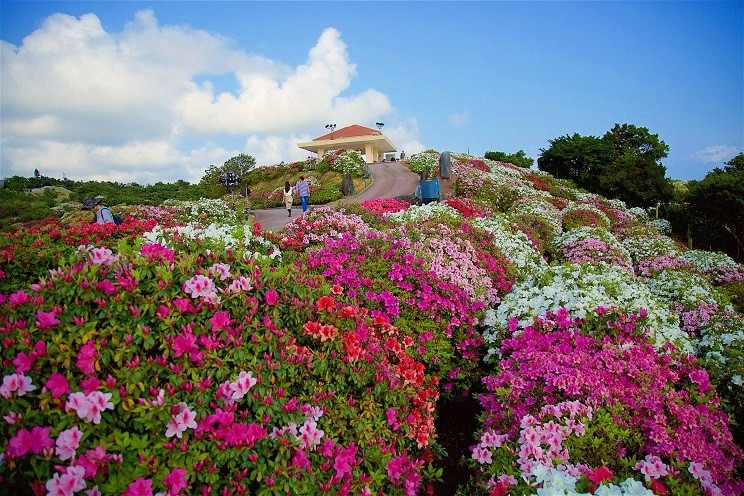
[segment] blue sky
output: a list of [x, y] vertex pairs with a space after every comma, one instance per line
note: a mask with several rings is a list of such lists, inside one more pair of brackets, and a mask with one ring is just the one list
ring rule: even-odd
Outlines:
[[408, 155], [427, 148], [483, 155], [487, 150], [524, 151], [535, 160], [551, 139], [572, 133], [600, 136], [620, 122], [646, 127], [671, 147], [664, 163], [671, 179], [700, 179], [744, 149], [744, 3], [740, 2], [172, 2], [18, 2], [0, 1], [0, 86], [1, 176], [31, 175], [36, 167], [45, 175], [78, 179], [105, 179], [148, 183], [181, 179], [197, 182], [209, 164], [220, 164], [237, 153], [251, 154], [261, 166], [307, 157], [295, 144], [325, 134], [325, 123], [368, 125], [384, 121], [383, 132]]

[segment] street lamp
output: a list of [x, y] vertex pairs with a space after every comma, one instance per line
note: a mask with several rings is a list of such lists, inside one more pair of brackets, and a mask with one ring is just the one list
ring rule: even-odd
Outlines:
[[376, 122], [376, 126], [377, 126], [380, 131], [385, 124], [381, 122]]

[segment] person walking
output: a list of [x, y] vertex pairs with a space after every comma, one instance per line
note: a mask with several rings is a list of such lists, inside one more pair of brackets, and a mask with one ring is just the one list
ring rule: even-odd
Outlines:
[[284, 198], [285, 206], [288, 211], [288, 217], [291, 217], [291, 213], [293, 201], [293, 189], [290, 184], [289, 181], [285, 181], [284, 192]]
[[114, 223], [115, 221], [113, 214], [109, 207], [100, 204], [100, 199], [90, 196], [92, 197], [86, 197], [83, 201], [83, 210], [93, 210], [95, 217], [91, 222], [92, 223], [104, 224], [109, 222]]
[[300, 180], [296, 184], [295, 186], [299, 196], [303, 213], [304, 214], [307, 210], [308, 206], [309, 194], [309, 184], [305, 180], [304, 176], [300, 176]]

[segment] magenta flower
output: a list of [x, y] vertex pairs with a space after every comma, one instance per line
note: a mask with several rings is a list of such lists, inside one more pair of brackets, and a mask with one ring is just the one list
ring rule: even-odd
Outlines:
[[16, 367], [16, 373], [23, 374], [31, 369], [36, 358], [34, 354], [28, 355], [26, 353], [20, 352], [12, 362]]
[[214, 314], [210, 319], [210, 323], [212, 324], [212, 330], [215, 331], [226, 328], [233, 322], [231, 318], [229, 313], [225, 311], [219, 311]]
[[82, 438], [82, 433], [76, 425], [70, 429], [65, 430], [60, 433], [56, 441], [56, 453], [60, 460], [67, 460], [75, 457], [77, 449]]
[[6, 452], [11, 458], [23, 456], [30, 451], [37, 455], [42, 452], [44, 448], [50, 447], [54, 447], [54, 441], [49, 437], [50, 427], [46, 427], [34, 426], [30, 432], [26, 429], [21, 429], [9, 440]]
[[163, 483], [168, 490], [169, 494], [179, 494], [181, 490], [186, 488], [188, 486], [187, 479], [187, 470], [183, 468], [174, 468], [169, 474], [165, 476]]
[[53, 398], [58, 398], [65, 394], [70, 392], [69, 386], [66, 377], [58, 373], [52, 373], [49, 378], [45, 384], [45, 387], [50, 390]]
[[703, 393], [710, 389], [710, 385], [709, 376], [707, 372], [701, 368], [692, 371], [689, 375], [690, 378], [693, 383], [698, 384], [700, 392]]
[[116, 293], [116, 288], [112, 282], [108, 280], [103, 280], [97, 284], [97, 289], [107, 295], [111, 295], [115, 293]]
[[152, 480], [140, 477], [136, 480], [128, 485], [126, 492], [120, 496], [153, 496], [152, 489]]
[[273, 306], [277, 305], [278, 301], [278, 295], [277, 291], [272, 288], [265, 292], [264, 298], [265, 304], [269, 306]]
[[36, 325], [39, 329], [46, 330], [51, 328], [56, 325], [62, 322], [56, 318], [56, 311], [45, 312], [40, 309], [37, 313]]
[[22, 290], [20, 290], [11, 294], [9, 298], [10, 303], [14, 308], [19, 306], [29, 301], [30, 299], [27, 293]]
[[98, 355], [95, 345], [95, 340], [89, 340], [86, 344], [82, 346], [78, 354], [76, 365], [84, 374], [89, 375], [95, 373], [95, 359]]

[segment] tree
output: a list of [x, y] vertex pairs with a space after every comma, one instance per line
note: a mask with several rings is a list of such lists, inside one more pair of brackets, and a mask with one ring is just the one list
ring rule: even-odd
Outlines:
[[220, 185], [219, 180], [221, 174], [232, 172], [237, 175], [239, 182], [238, 187], [242, 187], [246, 180], [249, 172], [255, 167], [256, 163], [255, 158], [244, 154], [240, 154], [229, 159], [221, 166], [212, 165], [208, 166], [200, 181], [200, 186], [208, 196], [223, 196], [226, 192], [226, 188]]
[[487, 159], [506, 163], [510, 163], [519, 167], [526, 168], [531, 168], [534, 162], [532, 158], [526, 156], [524, 150], [519, 150], [518, 152], [511, 154], [499, 151], [487, 151], [484, 156]]
[[578, 186], [594, 192], [598, 186], [596, 180], [598, 171], [611, 160], [611, 153], [606, 141], [594, 136], [583, 136], [575, 133], [571, 135], [566, 135], [549, 141], [550, 145], [549, 149], [541, 149], [541, 154], [537, 161], [538, 169], [549, 173], [557, 178], [571, 180]]
[[666, 157], [670, 147], [663, 141], [659, 140], [658, 134], [651, 134], [647, 128], [628, 124], [616, 125], [601, 138], [609, 149], [612, 157], [610, 162], [598, 170], [598, 193], [611, 198], [618, 198], [633, 206], [647, 207], [672, 198], [673, 188], [670, 180], [666, 178], [666, 167], [661, 164], [661, 159]]
[[[688, 210], [693, 220], [694, 229], [698, 237], [707, 235], [709, 244], [729, 253], [729, 255], [739, 258], [744, 248], [744, 152], [726, 163], [727, 167], [723, 169], [717, 168], [712, 171], [701, 181], [692, 183], [688, 197]], [[736, 247], [726, 248], [726, 240], [734, 242]]]
[[227, 160], [223, 165], [221, 172], [234, 172], [241, 180], [256, 166], [256, 161], [254, 157], [244, 154], [240, 154]]

